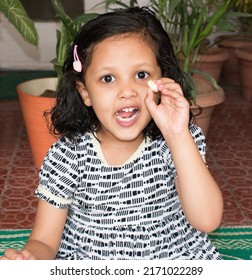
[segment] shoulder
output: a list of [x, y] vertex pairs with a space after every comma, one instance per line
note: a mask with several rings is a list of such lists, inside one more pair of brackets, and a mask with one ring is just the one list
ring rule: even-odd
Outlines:
[[171, 159], [171, 153], [169, 148], [164, 138], [162, 136], [157, 139], [151, 140], [150, 139], [148, 146], [148, 151], [151, 157], [154, 158], [155, 156], [161, 158], [163, 162], [169, 162]]
[[80, 137], [79, 138], [77, 142], [75, 143], [71, 141], [67, 138], [63, 137], [57, 140], [51, 147], [48, 151], [46, 155], [42, 164], [42, 168], [46, 165], [55, 167], [58, 163], [59, 163], [64, 166], [71, 166], [75, 163], [77, 166], [77, 161], [80, 156], [80, 153], [85, 153], [85, 148], [90, 141], [90, 137], [88, 133]]

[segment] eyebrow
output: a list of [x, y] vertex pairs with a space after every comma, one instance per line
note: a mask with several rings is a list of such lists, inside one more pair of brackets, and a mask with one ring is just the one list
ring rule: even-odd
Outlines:
[[[141, 62], [141, 63], [138, 64], [138, 63], [132, 65], [132, 67], [139, 68], [141, 69], [142, 68], [146, 67], [154, 69], [156, 66], [153, 65], [145, 62]], [[116, 66], [105, 66], [95, 71], [94, 74], [99, 73], [103, 71], [105, 72], [108, 71], [108, 72], [116, 68]]]

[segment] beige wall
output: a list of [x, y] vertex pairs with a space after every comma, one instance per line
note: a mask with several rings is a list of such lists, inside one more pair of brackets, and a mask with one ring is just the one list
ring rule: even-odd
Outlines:
[[[35, 24], [38, 30], [39, 36], [39, 44], [37, 48], [25, 42], [19, 34], [11, 24], [7, 20], [1, 13], [0, 16], [0, 69], [9, 69], [13, 70], [17, 69], [32, 70], [34, 69], [39, 70], [51, 70], [53, 65], [49, 62], [55, 57], [56, 49], [55, 51], [56, 41], [56, 30], [58, 26], [55, 22], [49, 22], [45, 23], [37, 22]], [[85, 8], [87, 12], [92, 10], [95, 4], [103, 2], [100, 0], [85, 0]], [[95, 12], [101, 13], [105, 11], [105, 6], [101, 5], [95, 9]]]

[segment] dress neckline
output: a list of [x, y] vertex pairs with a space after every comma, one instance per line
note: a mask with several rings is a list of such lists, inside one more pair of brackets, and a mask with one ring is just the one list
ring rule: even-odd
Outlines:
[[130, 158], [123, 163], [118, 165], [112, 165], [107, 162], [102, 151], [100, 143], [96, 137], [96, 134], [89, 133], [90, 137], [90, 139], [97, 154], [97, 156], [106, 166], [113, 167], [122, 167], [130, 163], [131, 163], [139, 157], [142, 153], [146, 146], [147, 145], [150, 143], [150, 138], [148, 137], [144, 138], [133, 154], [130, 157]]

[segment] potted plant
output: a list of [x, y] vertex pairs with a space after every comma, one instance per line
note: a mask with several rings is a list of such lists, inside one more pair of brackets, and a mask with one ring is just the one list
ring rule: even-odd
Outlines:
[[38, 45], [38, 33], [33, 22], [28, 15], [22, 4], [19, 0], [1, 0], [0, 3], [0, 12], [2, 12], [9, 21], [17, 30], [23, 38], [26, 41], [36, 46]]
[[252, 47], [252, 0], [238, 0], [231, 0], [228, 8], [229, 12], [229, 19], [235, 27], [232, 33], [228, 34], [221, 35], [216, 38], [216, 42], [219, 46], [228, 51], [230, 55], [228, 60], [224, 63], [223, 67], [222, 74], [224, 81], [232, 85], [240, 85], [242, 78], [240, 78], [239, 61], [235, 54], [236, 49], [245, 47], [247, 51]]
[[93, 13], [87, 14], [83, 14], [73, 19], [66, 14], [60, 0], [52, 0], [52, 4], [56, 15], [60, 20], [60, 30], [57, 30], [56, 58], [52, 61], [54, 68], [57, 77], [35, 79], [23, 82], [17, 86], [17, 91], [29, 140], [36, 168], [39, 169], [47, 151], [57, 138], [49, 133], [49, 124], [44, 117], [44, 113], [52, 108], [55, 101], [55, 92], [58, 82], [62, 75], [62, 68], [67, 52], [71, 45], [71, 43], [78, 31], [80, 26], [90, 19], [95, 17], [97, 14]]
[[238, 68], [238, 75], [237, 79], [242, 87], [242, 95], [245, 101], [252, 103], [252, 78], [251, 80], [252, 74], [252, 0], [245, 1], [237, 1], [233, 3], [233, 8], [240, 12], [244, 12], [249, 13], [249, 16], [239, 18], [239, 29], [243, 37], [239, 36], [239, 42], [237, 36], [236, 41], [236, 47], [233, 52], [234, 56], [233, 59], [235, 64], [237, 62], [236, 72]]
[[[196, 0], [149, 0], [147, 4], [157, 15], [168, 33], [173, 43], [174, 49], [181, 62], [182, 69], [191, 81], [192, 86], [194, 89], [192, 93], [194, 103], [198, 105], [203, 109], [201, 115], [196, 118], [196, 122], [203, 130], [206, 136], [207, 135], [210, 118], [213, 111], [213, 106], [217, 105], [224, 101], [224, 93], [223, 89], [219, 87], [214, 78], [208, 73], [200, 68], [197, 59], [200, 54], [201, 61], [206, 54], [200, 52], [208, 37], [215, 31], [224, 30], [230, 25], [224, 24], [224, 20], [230, 1], [227, 1], [214, 10], [212, 5], [206, 5], [206, 1]], [[106, 3], [109, 8], [113, 3], [123, 7], [128, 6], [122, 1], [107, 0]], [[133, 7], [138, 5], [138, 0], [132, 0], [129, 6]], [[207, 78], [207, 80], [202, 79], [198, 79], [199, 74]], [[193, 110], [196, 110], [193, 105]], [[203, 93], [205, 89], [207, 92]]]
[[[195, 58], [193, 67], [194, 69], [194, 77], [197, 77], [202, 79], [211, 80], [208, 76], [204, 77], [204, 75], [208, 75], [208, 74], [215, 80], [217, 84], [219, 84], [221, 76], [222, 68], [225, 62], [229, 59], [229, 55], [228, 51], [223, 48], [213, 46], [209, 43], [210, 44], [206, 46], [205, 51], [204, 49], [197, 54]], [[196, 71], [200, 71], [199, 75], [198, 73], [197, 75]]]
[[252, 103], [252, 46], [250, 47], [245, 47], [239, 48], [234, 51], [235, 56], [238, 61], [239, 67], [239, 73], [240, 81], [242, 88], [242, 95], [244, 99], [245, 100], [251, 103]]

